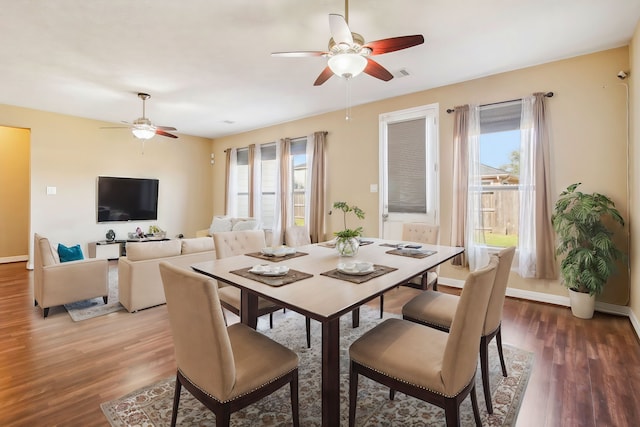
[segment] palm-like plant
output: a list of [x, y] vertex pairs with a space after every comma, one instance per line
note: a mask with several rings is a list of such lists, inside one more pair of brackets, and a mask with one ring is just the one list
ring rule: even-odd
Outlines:
[[552, 217], [552, 225], [558, 236], [556, 251], [556, 256], [565, 256], [561, 263], [561, 273], [564, 285], [572, 290], [593, 295], [601, 293], [608, 279], [615, 271], [615, 261], [623, 256], [622, 252], [616, 248], [613, 239], [613, 233], [602, 221], [608, 218], [624, 227], [624, 221], [611, 199], [599, 193], [586, 194], [576, 190], [581, 183], [574, 183], [562, 192], [556, 203], [554, 213]]
[[337, 237], [342, 238], [356, 238], [362, 235], [363, 227], [359, 227], [355, 229], [348, 229], [346, 219], [348, 212], [353, 212], [355, 216], [359, 219], [365, 219], [365, 212], [357, 206], [350, 206], [345, 202], [334, 202], [333, 208], [341, 210], [343, 214], [344, 229], [340, 231], [334, 233]]

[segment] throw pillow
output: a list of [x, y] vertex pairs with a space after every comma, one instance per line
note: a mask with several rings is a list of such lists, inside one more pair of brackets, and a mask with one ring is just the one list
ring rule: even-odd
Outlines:
[[232, 223], [230, 218], [218, 217], [214, 217], [211, 225], [209, 230], [211, 234], [218, 232], [224, 232], [232, 230]]
[[232, 231], [250, 230], [254, 230], [257, 229], [257, 221], [253, 220], [245, 220], [247, 221], [242, 221], [238, 222], [233, 226]]
[[58, 249], [57, 249], [60, 260], [61, 263], [66, 262], [80, 260], [84, 260], [83, 254], [81, 248], [79, 244], [71, 247], [67, 247], [61, 244], [58, 244]]

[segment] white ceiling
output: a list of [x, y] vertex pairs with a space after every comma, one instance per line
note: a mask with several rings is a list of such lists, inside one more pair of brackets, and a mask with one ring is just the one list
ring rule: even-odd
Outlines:
[[[330, 35], [328, 13], [344, 14], [344, 0], [0, 0], [0, 103], [113, 122], [132, 121], [141, 116], [142, 105], [135, 93], [146, 92], [152, 95], [146, 106], [146, 114], [156, 125], [175, 126], [179, 133], [213, 138], [345, 108], [346, 102], [346, 81], [334, 76], [322, 86], [314, 87], [313, 82], [326, 65], [326, 58], [273, 58], [271, 51], [326, 50]], [[384, 82], [363, 74], [351, 81], [351, 99], [355, 105], [628, 44], [640, 17], [640, 0], [351, 0], [349, 7], [350, 30], [362, 34], [367, 42], [402, 35], [423, 34], [424, 45], [374, 57], [394, 75], [403, 68], [411, 75]]]

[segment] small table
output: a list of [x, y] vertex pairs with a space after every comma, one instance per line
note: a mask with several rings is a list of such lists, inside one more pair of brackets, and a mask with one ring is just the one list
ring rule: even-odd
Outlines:
[[[289, 268], [312, 274], [312, 277], [282, 286], [274, 287], [231, 272], [264, 262], [248, 256], [240, 255], [191, 265], [195, 271], [241, 289], [241, 321], [255, 329], [257, 323], [258, 296], [264, 298], [322, 323], [322, 426], [336, 426], [340, 424], [340, 385], [339, 320], [341, 316], [359, 308], [363, 304], [454, 257], [463, 252], [464, 248], [430, 245], [423, 245], [423, 249], [436, 252], [425, 258], [417, 258], [388, 254], [389, 247], [380, 245], [392, 243], [379, 239], [373, 239], [374, 243], [360, 248], [356, 257], [340, 258], [336, 250], [314, 244], [297, 248], [309, 255], [290, 259], [285, 263]], [[338, 262], [366, 261], [396, 269], [385, 274], [358, 284], [321, 275], [336, 268]]]

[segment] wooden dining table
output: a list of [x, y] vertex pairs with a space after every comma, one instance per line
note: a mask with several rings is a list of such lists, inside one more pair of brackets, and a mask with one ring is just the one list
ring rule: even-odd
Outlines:
[[[394, 245], [407, 242], [366, 239], [355, 257], [340, 257], [335, 249], [324, 243], [314, 244], [298, 247], [296, 257], [270, 258], [274, 261], [255, 257], [261, 254], [241, 255], [199, 263], [192, 265], [193, 270], [241, 289], [241, 322], [255, 328], [257, 324], [258, 297], [264, 298], [317, 321], [322, 325], [322, 426], [340, 426], [340, 335], [339, 320], [342, 315], [358, 310], [360, 306], [399, 285], [403, 284], [463, 252], [463, 248], [437, 245], [423, 245], [419, 250], [411, 249], [398, 250]], [[290, 275], [307, 276], [300, 280], [281, 285], [282, 281], [274, 280], [269, 284], [256, 280], [261, 278], [246, 273], [246, 269], [257, 265], [283, 265], [289, 268]], [[335, 273], [339, 263], [371, 262], [378, 273], [369, 276]], [[356, 284], [352, 280], [363, 282]]]

